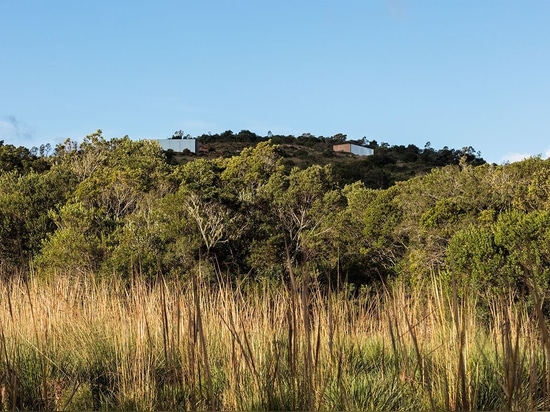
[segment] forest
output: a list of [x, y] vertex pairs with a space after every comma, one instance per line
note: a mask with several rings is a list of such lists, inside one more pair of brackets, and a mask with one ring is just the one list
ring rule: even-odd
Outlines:
[[354, 142], [373, 148], [376, 154], [364, 158], [331, 152], [332, 144], [346, 140], [346, 136], [259, 136], [247, 131], [198, 136], [206, 150], [200, 154], [164, 152], [156, 142], [123, 138], [105, 139], [99, 130], [81, 140], [29, 149], [0, 143], [0, 396], [3, 409], [330, 410], [397, 410], [401, 409], [462, 410], [549, 409], [550, 401], [550, 338], [547, 323], [550, 308], [546, 302], [550, 274], [550, 161], [536, 157], [506, 165], [487, 164], [472, 147], [459, 149], [391, 145], [363, 140]]
[[[0, 145], [1, 173], [0, 196], [1, 236], [0, 257], [4, 271], [29, 266], [42, 275], [80, 270], [108, 275], [114, 271], [128, 276], [135, 273], [145, 277], [180, 275], [200, 262], [212, 262], [234, 276], [264, 277], [281, 280], [288, 276], [288, 263], [299, 270], [305, 263], [328, 281], [338, 272], [350, 282], [364, 284], [401, 273], [410, 274], [407, 268], [414, 264], [429, 270], [443, 267], [448, 244], [455, 235], [459, 236], [480, 218], [494, 212], [495, 225], [500, 212], [511, 211], [510, 204], [475, 198], [474, 187], [489, 191], [484, 196], [495, 197], [494, 190], [507, 190], [512, 198], [516, 196], [510, 189], [482, 186], [475, 180], [504, 173], [494, 166], [473, 167], [485, 163], [471, 148], [456, 150], [393, 146], [371, 142], [375, 156], [335, 155], [331, 142], [345, 140], [343, 134], [330, 138], [274, 136], [270, 139], [252, 138], [248, 131], [199, 138], [209, 144], [208, 156], [178, 156], [173, 153], [164, 153], [151, 141], [133, 141], [127, 137], [105, 140], [99, 130], [79, 143], [68, 140], [52, 151], [50, 147], [28, 148]], [[233, 136], [238, 154], [222, 156], [228, 149], [214, 150], [215, 141], [228, 142]], [[460, 181], [457, 187], [449, 187], [454, 179]], [[309, 152], [299, 148], [304, 146], [314, 148]]]

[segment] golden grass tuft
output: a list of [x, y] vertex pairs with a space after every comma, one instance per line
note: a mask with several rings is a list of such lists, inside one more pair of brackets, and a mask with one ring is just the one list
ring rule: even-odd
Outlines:
[[131, 283], [115, 278], [99, 280], [92, 276], [59, 276], [49, 281], [17, 278], [0, 284], [0, 402], [3, 409], [64, 410], [70, 409], [211, 410], [394, 410], [406, 409], [471, 410], [550, 409], [549, 378], [545, 342], [537, 316], [543, 316], [537, 306], [534, 312], [507, 296], [492, 302], [481, 317], [477, 301], [471, 297], [460, 299], [433, 279], [411, 290], [401, 283], [378, 291], [354, 293], [344, 289], [333, 292], [310, 281], [287, 286], [264, 283], [231, 283], [220, 276], [216, 285], [203, 283], [199, 273], [189, 282], [159, 280], [152, 284], [136, 279]]

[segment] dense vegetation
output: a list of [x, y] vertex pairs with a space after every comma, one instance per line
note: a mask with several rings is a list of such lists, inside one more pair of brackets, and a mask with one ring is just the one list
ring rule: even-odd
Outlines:
[[97, 279], [80, 273], [73, 277], [61, 276], [49, 281], [15, 279], [0, 284], [0, 404], [4, 410], [352, 410], [392, 411], [397, 410], [549, 410], [550, 392], [548, 342], [541, 338], [542, 329], [527, 306], [516, 303], [509, 294], [490, 301], [490, 316], [481, 319], [477, 314], [477, 299], [472, 293], [464, 300], [456, 300], [434, 278], [412, 288], [399, 286], [383, 291], [352, 296], [344, 289], [321, 293], [319, 287], [293, 289], [265, 282], [255, 288], [243, 283], [208, 283], [197, 276], [193, 282], [176, 281], [147, 284], [137, 277], [129, 286], [122, 278]]
[[[374, 143], [376, 155], [366, 158], [330, 153], [330, 145], [344, 137], [321, 138], [248, 135], [235, 154], [235, 134], [201, 136], [209, 151], [201, 155], [164, 153], [156, 143], [125, 138], [105, 140], [99, 130], [79, 144], [69, 140], [53, 149], [46, 146], [31, 150], [0, 144], [0, 272], [3, 278], [0, 290], [0, 402], [4, 409], [134, 409], [477, 409], [550, 408], [550, 340], [545, 317], [550, 309], [545, 304], [550, 276], [550, 161], [536, 158], [501, 166], [486, 164], [471, 148], [434, 150]], [[385, 179], [368, 175], [386, 172]]]
[[[459, 150], [446, 147], [435, 150], [428, 141], [423, 149], [412, 144], [406, 145], [391, 145], [364, 138], [357, 140], [347, 140], [347, 136], [340, 133], [330, 137], [316, 136], [306, 133], [296, 137], [291, 135], [274, 135], [270, 133], [266, 136], [259, 136], [247, 130], [236, 133], [228, 131], [221, 134], [203, 135], [197, 137], [202, 146], [201, 155], [208, 158], [237, 156], [243, 148], [263, 142], [270, 141], [277, 146], [277, 153], [281, 158], [287, 172], [293, 167], [305, 168], [314, 165], [332, 165], [334, 175], [340, 185], [362, 181], [366, 187], [377, 189], [385, 189], [400, 181], [406, 180], [412, 177], [425, 174], [433, 168], [459, 163], [463, 157], [468, 164], [477, 165], [486, 163], [472, 147], [466, 147]], [[333, 151], [333, 145], [344, 142], [352, 143], [374, 149], [374, 156], [360, 157]], [[196, 158], [190, 154], [182, 156], [175, 153], [167, 153], [170, 162], [176, 164], [192, 160]], [[171, 138], [191, 138], [181, 131], [174, 134]]]
[[[339, 275], [360, 284], [400, 273], [409, 273], [412, 264], [429, 269], [442, 267], [448, 243], [460, 225], [450, 226], [451, 221], [460, 221], [464, 229], [483, 212], [483, 217], [507, 205], [481, 204], [473, 210], [470, 201], [480, 203], [482, 199], [464, 199], [464, 192], [483, 189], [474, 179], [504, 173], [492, 165], [478, 170], [472, 165], [484, 163], [471, 148], [463, 151], [383, 145], [371, 142], [376, 154], [365, 158], [342, 154], [339, 162], [288, 167], [285, 162], [292, 147], [272, 144], [277, 141], [311, 147], [322, 146], [321, 154], [331, 148], [330, 142], [343, 141], [341, 135], [332, 138], [271, 136], [272, 140], [264, 141], [251, 133], [235, 135], [228, 133], [200, 138], [210, 144], [234, 138], [247, 144], [237, 155], [179, 159], [179, 165], [171, 165], [159, 147], [151, 141], [133, 141], [128, 138], [105, 140], [99, 132], [85, 138], [81, 144], [68, 140], [48, 156], [44, 147], [32, 151], [7, 145], [0, 146], [3, 170], [0, 176], [0, 235], [3, 240], [0, 250], [0, 258], [5, 269], [31, 264], [43, 275], [86, 270], [107, 275], [115, 271], [130, 277], [136, 272], [151, 279], [160, 274], [180, 276], [199, 262], [211, 262], [235, 276], [247, 275], [280, 279], [288, 276], [288, 264], [300, 271], [306, 265], [329, 281]], [[378, 171], [398, 163], [411, 174], [426, 174], [426, 166], [441, 163], [454, 165], [379, 191], [368, 186]], [[449, 187], [449, 178], [459, 180], [460, 187]], [[397, 177], [388, 175], [383, 180], [385, 187]], [[486, 196], [494, 197], [493, 188], [488, 186]], [[353, 182], [353, 172], [360, 178]], [[435, 197], [425, 198], [430, 191]]]

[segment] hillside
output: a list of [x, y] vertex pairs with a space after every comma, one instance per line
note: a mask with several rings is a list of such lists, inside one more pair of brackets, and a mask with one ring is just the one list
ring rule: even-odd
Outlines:
[[[489, 166], [469, 148], [464, 150], [423, 148], [364, 142], [374, 149], [374, 155], [364, 157], [332, 152], [332, 145], [345, 139], [342, 134], [329, 138], [310, 136], [259, 136], [246, 132], [199, 137], [203, 150], [198, 155], [164, 152], [152, 141], [133, 141], [127, 137], [105, 140], [99, 131], [79, 143], [68, 140], [49, 155], [46, 147], [31, 150], [1, 144], [0, 200], [1, 234], [0, 256], [4, 267], [17, 268], [30, 262], [43, 273], [87, 270], [106, 273], [119, 272], [128, 274], [136, 270], [148, 276], [190, 270], [207, 255], [236, 276], [246, 273], [273, 278], [288, 277], [287, 258], [298, 267], [306, 262], [317, 267], [328, 280], [342, 272], [357, 284], [369, 283], [373, 278], [413, 273], [409, 266], [444, 267], [447, 244], [456, 232], [482, 216], [509, 209], [508, 203], [498, 206], [473, 206], [503, 190], [491, 181], [483, 183], [465, 180], [460, 197], [450, 191], [448, 200], [443, 194], [450, 172], [456, 182], [468, 176], [466, 172]], [[424, 197], [431, 192], [431, 203]], [[415, 188], [413, 197], [407, 192]]]
[[[392, 145], [375, 141], [359, 140], [346, 140], [346, 135], [340, 134], [330, 137], [318, 137], [308, 134], [296, 137], [291, 135], [287, 136], [278, 135], [260, 136], [248, 131], [244, 130], [236, 134], [230, 131], [219, 134], [197, 136], [201, 147], [201, 153], [195, 154], [166, 153], [170, 163], [175, 165], [201, 158], [213, 159], [220, 157], [229, 157], [237, 155], [246, 147], [253, 147], [260, 142], [270, 141], [278, 147], [277, 153], [283, 158], [283, 163], [288, 171], [293, 167], [304, 169], [313, 165], [332, 165], [335, 174], [340, 182], [344, 184], [360, 181], [370, 188], [385, 189], [397, 182], [427, 173], [434, 168], [458, 164], [463, 157], [466, 164], [479, 165], [486, 163], [472, 147], [457, 150], [446, 147], [439, 149], [432, 149], [428, 142], [423, 149], [412, 144], [406, 145]], [[366, 157], [332, 151], [333, 145], [345, 141], [374, 149], [374, 155]], [[182, 136], [175, 134], [176, 138]]]
[[[79, 143], [68, 140], [48, 156], [46, 147], [34, 151], [0, 144], [0, 295], [1, 351], [0, 380], [13, 396], [0, 398], [4, 410], [118, 409], [327, 410], [482, 410], [547, 410], [549, 405], [548, 338], [550, 267], [550, 161], [536, 158], [501, 166], [486, 164], [471, 151], [376, 145], [374, 157], [360, 158], [326, 152], [330, 142], [309, 137], [304, 141], [255, 142], [208, 141], [209, 151], [197, 156], [166, 154], [153, 140], [104, 139], [99, 130]], [[371, 180], [375, 190], [364, 183], [377, 170], [398, 181]]]

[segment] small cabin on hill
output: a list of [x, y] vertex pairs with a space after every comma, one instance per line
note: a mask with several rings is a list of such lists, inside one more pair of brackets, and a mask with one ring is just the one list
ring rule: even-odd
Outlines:
[[373, 155], [374, 151], [373, 149], [349, 143], [343, 143], [339, 144], [333, 145], [333, 151], [349, 153], [354, 154], [360, 156], [366, 156]]
[[197, 139], [193, 138], [186, 139], [155, 139], [161, 146], [163, 150], [172, 150], [176, 152], [182, 152], [187, 149], [188, 150], [195, 154], [199, 152], [199, 144]]

